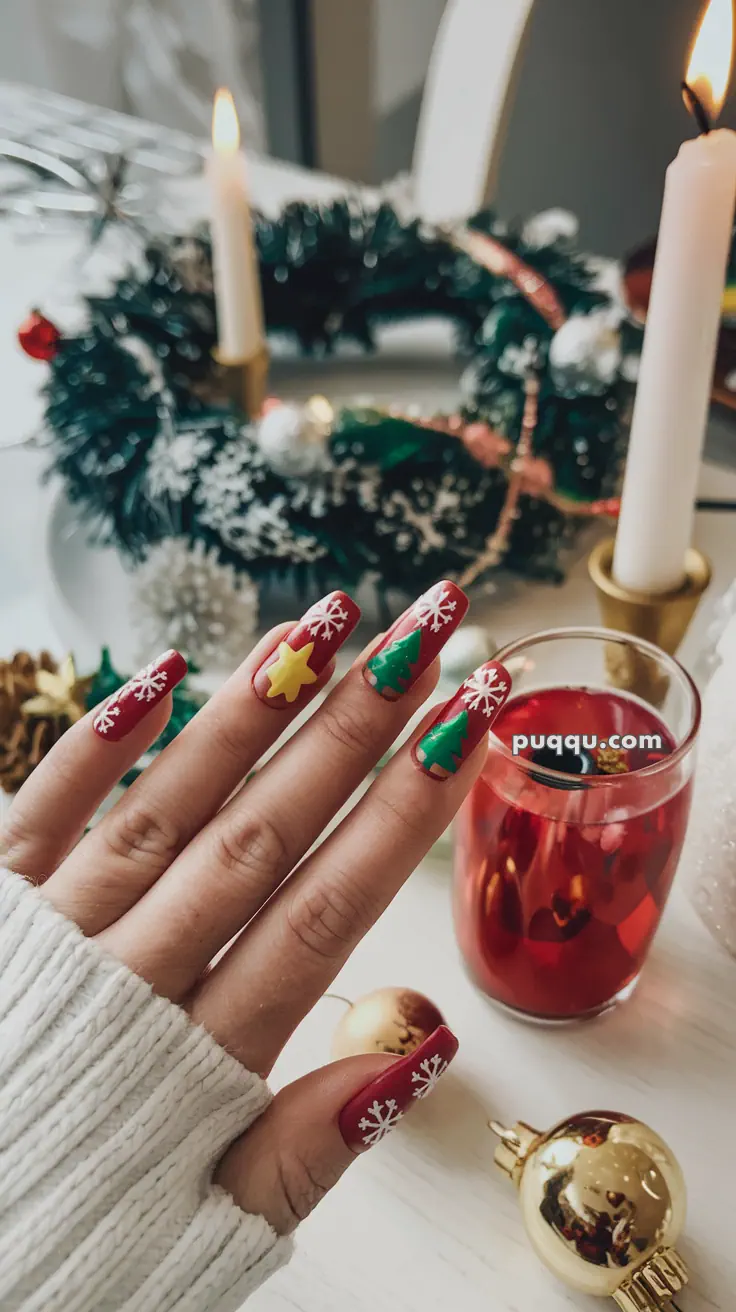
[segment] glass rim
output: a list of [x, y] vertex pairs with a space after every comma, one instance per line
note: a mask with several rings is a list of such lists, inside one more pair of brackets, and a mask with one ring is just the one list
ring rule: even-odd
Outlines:
[[682, 741], [669, 756], [633, 772], [604, 775], [583, 776], [551, 769], [518, 756], [489, 728], [489, 742], [495, 752], [526, 774], [534, 773], [536, 781], [558, 788], [562, 782], [578, 789], [620, 787], [633, 778], [650, 778], [670, 770], [680, 763], [692, 748], [698, 735], [701, 719], [701, 697], [694, 680], [682, 664], [655, 644], [622, 631], [590, 625], [586, 626], [564, 626], [532, 632], [505, 645], [494, 654], [493, 659], [503, 664], [530, 646], [558, 640], [575, 639], [625, 643], [655, 660], [683, 683], [689, 696], [691, 713], [689, 727]]

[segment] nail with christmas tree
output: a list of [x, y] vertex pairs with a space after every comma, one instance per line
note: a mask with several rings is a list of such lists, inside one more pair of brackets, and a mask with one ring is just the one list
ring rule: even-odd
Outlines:
[[467, 612], [469, 600], [462, 590], [450, 581], [442, 580], [431, 588], [409, 607], [390, 629], [384, 640], [364, 666], [364, 676], [367, 682], [387, 700], [396, 700], [409, 689], [436, 658]]
[[256, 694], [266, 705], [280, 709], [301, 705], [308, 699], [309, 691], [355, 627], [361, 615], [359, 606], [344, 592], [334, 591], [314, 604], [280, 643], [255, 674], [253, 684]]
[[480, 665], [463, 683], [456, 694], [443, 708], [436, 720], [415, 745], [413, 753], [415, 761], [423, 772], [436, 779], [443, 780], [456, 773], [486, 735], [507, 699], [511, 688], [511, 678], [504, 666], [493, 660]]

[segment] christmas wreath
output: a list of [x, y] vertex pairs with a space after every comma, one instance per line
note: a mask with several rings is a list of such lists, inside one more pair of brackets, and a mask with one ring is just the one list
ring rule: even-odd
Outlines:
[[109, 294], [87, 297], [85, 327], [77, 336], [56, 335], [41, 317], [26, 327], [26, 348], [49, 359], [45, 417], [53, 467], [97, 536], [138, 561], [172, 537], [259, 582], [290, 573], [302, 586], [354, 585], [367, 576], [379, 587], [416, 591], [442, 575], [470, 581], [500, 563], [530, 576], [560, 579], [559, 550], [587, 514], [616, 513], [612, 503], [622, 455], [622, 412], [627, 403], [629, 364], [639, 350], [638, 333], [615, 295], [602, 289], [593, 263], [574, 251], [566, 225], [551, 214], [509, 229], [488, 211], [455, 231], [438, 231], [384, 203], [373, 208], [347, 198], [327, 205], [290, 204], [276, 222], [260, 217], [255, 224], [268, 334], [289, 337], [306, 353], [320, 357], [351, 342], [373, 350], [377, 328], [392, 321], [439, 315], [456, 326], [458, 348], [468, 359], [457, 414], [421, 418], [365, 407], [334, 412], [324, 397], [301, 407], [271, 403], [256, 422], [248, 421], [217, 393], [212, 364], [216, 327], [209, 242], [206, 233], [150, 245], [140, 267], [121, 276]]

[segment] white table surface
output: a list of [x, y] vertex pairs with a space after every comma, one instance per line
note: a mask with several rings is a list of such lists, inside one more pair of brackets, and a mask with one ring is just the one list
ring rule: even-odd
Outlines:
[[[509, 1123], [520, 1118], [544, 1128], [571, 1112], [595, 1107], [624, 1111], [647, 1121], [668, 1139], [680, 1157], [689, 1186], [690, 1214], [682, 1251], [694, 1270], [692, 1287], [681, 1300], [685, 1312], [732, 1312], [736, 1304], [736, 1257], [731, 1186], [736, 1180], [736, 1137], [733, 1090], [736, 1085], [736, 963], [716, 946], [690, 909], [685, 893], [688, 872], [682, 871], [634, 1000], [612, 1015], [581, 1027], [549, 1031], [511, 1021], [488, 1004], [467, 981], [458, 959], [450, 916], [449, 869], [442, 861], [426, 861], [354, 955], [335, 987], [352, 998], [386, 983], [412, 986], [433, 997], [460, 1038], [460, 1053], [449, 1076], [394, 1134], [359, 1161], [301, 1229], [296, 1257], [249, 1304], [260, 1312], [430, 1312], [452, 1306], [470, 1312], [554, 1312], [603, 1306], [560, 1287], [538, 1264], [525, 1242], [514, 1192], [492, 1166], [494, 1142], [485, 1124], [490, 1115]], [[0, 654], [25, 646], [63, 651], [70, 637], [56, 628], [44, 599], [44, 525], [50, 497], [38, 487], [42, 456], [29, 448], [0, 449]], [[65, 271], [79, 246], [79, 234], [32, 239], [11, 223], [0, 223], [0, 388], [4, 442], [24, 436], [38, 425], [43, 367], [27, 359], [14, 344], [14, 331], [32, 303], [51, 310]], [[311, 389], [412, 395], [430, 406], [451, 401], [457, 366], [422, 363], [423, 339], [434, 354], [443, 338], [426, 332], [401, 339], [386, 360], [332, 365], [327, 378], [312, 366], [293, 372], [286, 387], [302, 396]], [[499, 642], [545, 625], [598, 621], [582, 552], [561, 589], [507, 581], [482, 610]], [[290, 1042], [275, 1071], [275, 1083], [281, 1084], [328, 1059], [331, 1030], [340, 1013], [339, 1003], [323, 1000]], [[271, 210], [295, 195], [331, 193], [335, 183], [269, 162], [253, 162], [250, 170], [255, 201]], [[700, 514], [696, 541], [714, 560], [716, 594], [736, 570], [736, 520], [728, 515]], [[702, 466], [702, 494], [736, 497], [736, 474], [713, 465]], [[707, 616], [707, 606], [692, 629], [685, 652], [695, 650]], [[194, 188], [188, 200], [202, 206]]]

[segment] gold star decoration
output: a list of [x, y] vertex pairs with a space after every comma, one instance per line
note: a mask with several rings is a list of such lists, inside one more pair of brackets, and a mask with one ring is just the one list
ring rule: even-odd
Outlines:
[[310, 642], [295, 652], [285, 641], [278, 646], [278, 659], [266, 671], [271, 685], [267, 695], [271, 699], [283, 694], [289, 704], [295, 701], [303, 686], [313, 684], [319, 676], [307, 665], [314, 648], [314, 642]]
[[606, 774], [615, 774], [628, 772], [629, 768], [626, 759], [626, 753], [623, 749], [603, 748], [598, 748], [596, 761], [599, 772]]
[[80, 719], [84, 713], [83, 696], [77, 676], [73, 658], [69, 654], [56, 674], [44, 669], [38, 669], [34, 678], [38, 695], [22, 703], [21, 709], [24, 714], [31, 717], [49, 717], [55, 719], [67, 718], [72, 723]]

